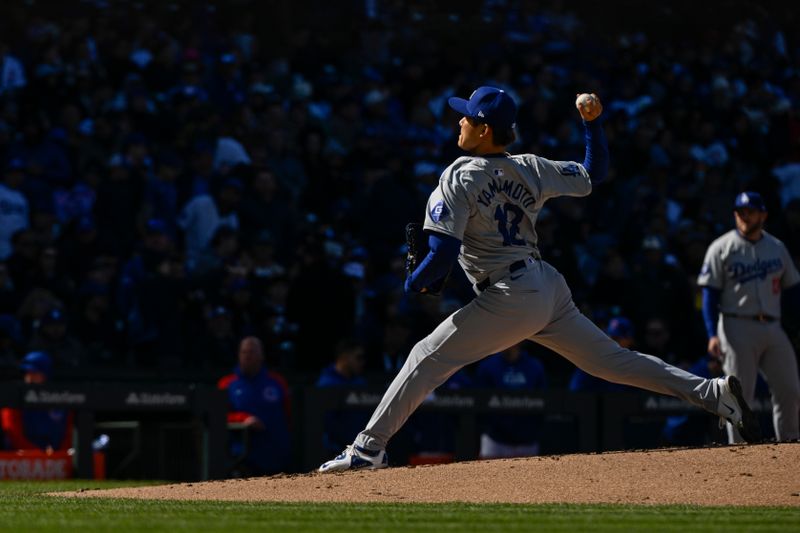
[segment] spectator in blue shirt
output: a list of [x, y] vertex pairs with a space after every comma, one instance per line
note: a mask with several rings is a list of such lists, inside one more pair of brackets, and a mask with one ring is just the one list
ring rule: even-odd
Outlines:
[[[317, 387], [361, 388], [367, 385], [363, 375], [365, 365], [364, 348], [353, 339], [344, 339], [337, 344], [335, 359], [333, 363], [323, 369], [316, 383]], [[368, 411], [341, 410], [326, 411], [324, 425], [325, 430], [323, 438], [325, 449], [331, 452], [338, 452], [352, 440], [352, 435], [364, 427], [369, 417]]]
[[[538, 455], [540, 448], [539, 442], [542, 424], [542, 415], [494, 414], [483, 424], [485, 429], [481, 437], [480, 458], [518, 457]], [[520, 343], [505, 351], [486, 358], [478, 366], [475, 384], [480, 387], [514, 390], [543, 390], [547, 388], [546, 376], [541, 361], [526, 352]]]

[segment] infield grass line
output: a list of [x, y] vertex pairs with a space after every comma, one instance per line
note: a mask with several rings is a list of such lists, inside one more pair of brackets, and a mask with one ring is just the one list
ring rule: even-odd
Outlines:
[[374, 504], [237, 502], [71, 498], [43, 495], [47, 492], [155, 484], [143, 482], [102, 482], [78, 480], [62, 482], [0, 482], [0, 531], [19, 532], [111, 531], [124, 533], [138, 531], [223, 531], [230, 533], [241, 531], [356, 532], [477, 532], [570, 531], [615, 532], [619, 531], [726, 532], [773, 532], [800, 531], [800, 507], [723, 507], [555, 504], [537, 505], [448, 503], [437, 504], [378, 503]]

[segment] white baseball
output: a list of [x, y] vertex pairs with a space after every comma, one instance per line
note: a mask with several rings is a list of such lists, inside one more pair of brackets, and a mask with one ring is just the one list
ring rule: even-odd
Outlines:
[[594, 103], [594, 97], [590, 94], [584, 93], [579, 95], [577, 99], [576, 104], [581, 107], [588, 106]]

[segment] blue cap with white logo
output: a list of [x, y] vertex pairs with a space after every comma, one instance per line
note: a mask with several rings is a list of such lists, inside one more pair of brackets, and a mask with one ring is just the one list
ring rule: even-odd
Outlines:
[[756, 192], [746, 191], [741, 193], [736, 197], [735, 204], [735, 209], [746, 208], [751, 208], [759, 211], [766, 212], [767, 209], [762, 196]]
[[449, 98], [448, 103], [451, 108], [463, 115], [474, 119], [499, 129], [511, 129], [515, 127], [517, 107], [512, 97], [504, 91], [495, 87], [483, 86], [475, 90], [468, 100], [456, 97]]
[[50, 356], [44, 352], [37, 351], [28, 353], [20, 363], [20, 369], [24, 372], [39, 372], [48, 376], [51, 374], [53, 365]]

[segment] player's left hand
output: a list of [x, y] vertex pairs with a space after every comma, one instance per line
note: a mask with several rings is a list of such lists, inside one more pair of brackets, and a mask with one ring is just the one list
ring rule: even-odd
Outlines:
[[724, 355], [721, 349], [721, 344], [720, 340], [718, 336], [714, 336], [709, 339], [708, 344], [707, 350], [710, 356], [715, 359], [721, 362], [724, 360]]
[[576, 104], [575, 105], [583, 120], [588, 122], [596, 119], [601, 115], [603, 108], [599, 98], [595, 93], [583, 93], [576, 95]]

